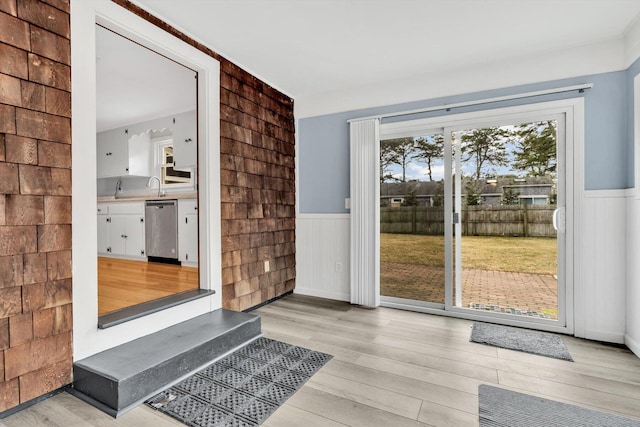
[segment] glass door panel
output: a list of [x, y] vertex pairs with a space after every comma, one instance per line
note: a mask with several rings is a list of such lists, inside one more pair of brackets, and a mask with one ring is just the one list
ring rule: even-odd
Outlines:
[[380, 296], [417, 301], [444, 307], [445, 299], [445, 194], [444, 138], [442, 132], [424, 135], [382, 140], [380, 146]]
[[558, 320], [558, 269], [559, 241], [552, 217], [558, 216], [557, 207], [563, 196], [563, 179], [557, 154], [559, 119], [520, 123], [515, 125], [472, 128], [451, 132], [453, 187], [453, 284], [451, 304], [456, 307], [488, 312]]

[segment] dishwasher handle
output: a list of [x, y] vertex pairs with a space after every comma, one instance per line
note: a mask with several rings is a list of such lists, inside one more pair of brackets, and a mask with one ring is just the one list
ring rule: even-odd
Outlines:
[[177, 200], [170, 200], [166, 201], [147, 201], [146, 203], [146, 207], [154, 207], [158, 209], [161, 209], [165, 207], [172, 207], [176, 206], [177, 202]]

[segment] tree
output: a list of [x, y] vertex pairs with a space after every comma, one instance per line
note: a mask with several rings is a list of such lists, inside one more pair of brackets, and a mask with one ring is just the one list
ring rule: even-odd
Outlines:
[[444, 141], [444, 137], [441, 133], [436, 135], [431, 135], [424, 137], [420, 137], [415, 140], [415, 149], [418, 153], [413, 157], [416, 159], [422, 160], [427, 164], [429, 181], [433, 181], [432, 167], [434, 159], [443, 158]]
[[418, 202], [416, 194], [416, 189], [414, 188], [409, 188], [407, 191], [406, 195], [404, 197], [404, 201], [402, 202], [402, 206], [417, 206]]
[[380, 143], [380, 179], [381, 183], [388, 181], [392, 181], [397, 180], [393, 176], [390, 170], [390, 167], [398, 162], [398, 158], [397, 154], [393, 148], [392, 140], [381, 140]]
[[515, 192], [512, 187], [503, 187], [503, 194], [501, 200], [501, 204], [504, 205], [518, 205], [520, 201], [519, 198], [520, 193], [519, 192]]
[[556, 121], [543, 121], [537, 122], [521, 124], [515, 132], [516, 138], [516, 148], [513, 152], [514, 157], [513, 168], [524, 171], [533, 176], [544, 176], [550, 173], [555, 173], [557, 168], [556, 147]]
[[409, 162], [413, 157], [415, 152], [415, 143], [413, 137], [391, 139], [384, 141], [389, 145], [390, 153], [392, 153], [390, 158], [393, 160], [393, 163], [399, 165], [402, 171], [402, 177], [399, 182], [406, 182], [406, 169]]
[[465, 187], [465, 204], [468, 206], [476, 206], [481, 204], [481, 196], [477, 180], [470, 180]]
[[436, 187], [434, 195], [432, 196], [431, 205], [435, 207], [440, 207], [444, 205], [444, 185], [443, 180], [441, 180]]
[[489, 128], [475, 129], [462, 135], [461, 140], [461, 150], [463, 155], [462, 161], [473, 161], [475, 165], [475, 171], [473, 176], [477, 181], [481, 178], [483, 169], [486, 165], [501, 166], [506, 165], [508, 160], [508, 156], [505, 145], [511, 134], [508, 130], [497, 127], [491, 127]]

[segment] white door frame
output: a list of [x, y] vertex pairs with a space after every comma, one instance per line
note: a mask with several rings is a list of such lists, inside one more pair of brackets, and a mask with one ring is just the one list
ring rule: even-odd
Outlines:
[[[381, 298], [381, 305], [389, 307], [408, 309], [435, 314], [441, 314], [474, 320], [490, 320], [494, 322], [549, 331], [573, 334], [575, 321], [574, 301], [579, 297], [579, 285], [576, 280], [579, 263], [580, 234], [575, 233], [580, 223], [580, 209], [584, 195], [584, 101], [582, 97], [569, 99], [450, 115], [442, 117], [380, 124], [380, 140], [432, 133], [439, 130], [445, 134], [445, 158], [451, 158], [450, 131], [467, 129], [471, 127], [499, 125], [529, 121], [531, 119], [561, 115], [565, 117], [565, 153], [558, 153], [559, 163], [561, 154], [565, 156], [565, 167], [566, 223], [564, 267], [564, 290], [558, 292], [558, 303], [563, 305], [563, 319], [554, 320], [509, 316], [500, 313], [480, 312], [453, 306], [451, 301], [452, 271], [453, 260], [450, 246], [445, 255], [445, 279], [449, 285], [445, 287], [445, 310], [433, 304], [385, 297]], [[453, 211], [452, 189], [445, 186], [445, 217]], [[445, 222], [445, 235], [451, 236], [453, 231], [452, 220]], [[451, 164], [445, 161], [445, 174], [452, 175]]]
[[[73, 265], [73, 342], [74, 360], [81, 359], [104, 350], [146, 335], [221, 307], [221, 251], [219, 145], [219, 82], [220, 74], [218, 61], [138, 16], [109, 0], [78, 0], [71, 3], [72, 123], [72, 210], [73, 232], [72, 243]], [[200, 288], [216, 290], [215, 294], [158, 312], [106, 329], [98, 329], [97, 277], [96, 158], [96, 58], [95, 31], [96, 23], [112, 30], [198, 72], [198, 124], [200, 224]]]

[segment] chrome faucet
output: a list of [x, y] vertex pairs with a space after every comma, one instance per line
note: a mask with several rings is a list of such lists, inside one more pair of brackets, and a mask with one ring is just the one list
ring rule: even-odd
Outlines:
[[123, 189], [122, 186], [122, 182], [120, 178], [117, 181], [116, 185], [116, 189], [114, 194], [114, 198], [117, 198], [119, 194], [120, 193], [121, 193]]
[[165, 192], [162, 188], [162, 186], [160, 178], [157, 176], [151, 176], [148, 181], [147, 183], [147, 187], [151, 188], [152, 181], [155, 179], [158, 183], [158, 197], [163, 197], [165, 196]]

